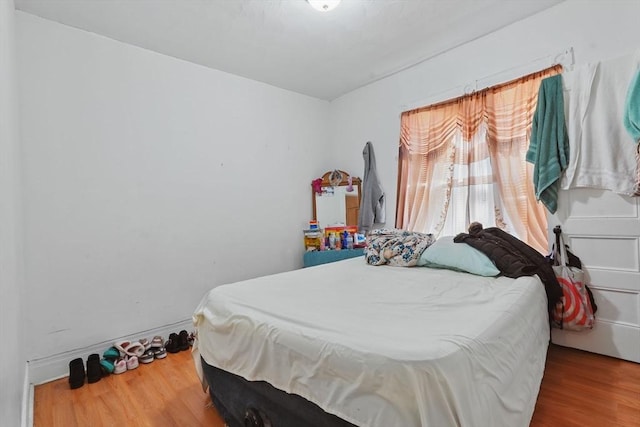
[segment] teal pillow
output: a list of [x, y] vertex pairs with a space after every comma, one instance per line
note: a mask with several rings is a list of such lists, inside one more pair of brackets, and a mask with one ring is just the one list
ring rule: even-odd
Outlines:
[[453, 240], [454, 236], [443, 236], [424, 250], [419, 259], [417, 265], [435, 268], [441, 268], [467, 272], [473, 274], [483, 276], [497, 276], [500, 272], [492, 261], [484, 254], [478, 250], [464, 243], [455, 243]]

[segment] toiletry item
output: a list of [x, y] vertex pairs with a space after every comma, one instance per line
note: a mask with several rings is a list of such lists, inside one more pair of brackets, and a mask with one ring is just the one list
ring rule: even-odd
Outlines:
[[319, 250], [323, 239], [323, 235], [322, 230], [316, 229], [306, 229], [308, 230], [303, 230], [304, 240], [305, 247], [307, 251], [315, 250]]
[[347, 237], [347, 248], [349, 249], [353, 249], [354, 247], [354, 237], [353, 235], [349, 233]]
[[332, 232], [330, 235], [329, 233], [329, 248], [332, 249], [336, 249], [336, 245], [335, 236]]

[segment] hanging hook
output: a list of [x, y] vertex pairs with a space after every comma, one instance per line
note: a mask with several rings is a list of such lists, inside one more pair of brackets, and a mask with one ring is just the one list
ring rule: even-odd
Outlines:
[[562, 65], [563, 68], [567, 70], [572, 70], [575, 61], [574, 56], [574, 51], [573, 47], [571, 47], [556, 55], [554, 59], [554, 64]]

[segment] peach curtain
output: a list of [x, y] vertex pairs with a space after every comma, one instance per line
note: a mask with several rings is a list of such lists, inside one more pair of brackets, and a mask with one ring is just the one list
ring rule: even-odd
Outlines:
[[439, 234], [454, 234], [465, 231], [471, 221], [480, 221], [486, 226], [496, 226], [516, 236], [541, 252], [547, 252], [547, 225], [544, 206], [536, 201], [532, 183], [533, 166], [525, 161], [540, 82], [545, 78], [559, 73], [562, 67], [556, 66], [473, 94], [442, 103], [402, 113], [399, 158], [396, 227], [416, 231]]

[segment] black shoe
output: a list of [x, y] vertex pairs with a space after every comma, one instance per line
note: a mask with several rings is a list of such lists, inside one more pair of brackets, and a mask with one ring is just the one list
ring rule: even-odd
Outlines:
[[97, 354], [91, 354], [87, 360], [87, 379], [89, 384], [94, 383], [99, 381], [102, 377], [102, 370], [100, 362], [100, 356]]
[[85, 377], [85, 372], [84, 363], [82, 358], [77, 358], [69, 362], [69, 384], [71, 389], [76, 389], [81, 387], [84, 385]]
[[167, 352], [172, 353], [176, 353], [180, 351], [179, 342], [179, 338], [177, 334], [175, 333], [171, 333], [168, 340], [165, 344], [165, 348]]
[[188, 338], [189, 336], [186, 330], [182, 330], [179, 334], [178, 339], [178, 346], [180, 351], [188, 350], [189, 349], [189, 345]]

